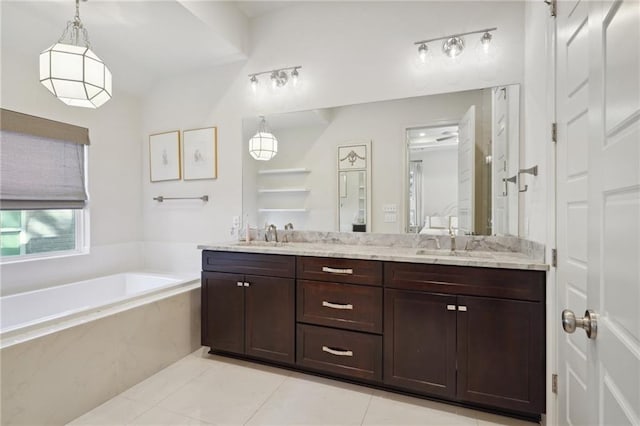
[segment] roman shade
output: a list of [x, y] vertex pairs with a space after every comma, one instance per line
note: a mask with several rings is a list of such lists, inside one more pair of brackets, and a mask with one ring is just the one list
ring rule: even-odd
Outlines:
[[84, 146], [89, 144], [88, 129], [7, 110], [1, 108], [0, 135], [0, 209], [5, 210], [65, 209], [83, 208], [87, 200], [85, 181]]

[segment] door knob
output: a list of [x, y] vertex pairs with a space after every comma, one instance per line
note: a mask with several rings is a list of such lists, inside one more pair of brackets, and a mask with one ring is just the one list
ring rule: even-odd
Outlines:
[[588, 338], [592, 339], [596, 339], [597, 333], [597, 314], [591, 309], [586, 310], [583, 318], [576, 318], [574, 312], [568, 309], [562, 310], [562, 325], [565, 332], [570, 333], [575, 332], [576, 328], [583, 328], [586, 332]]

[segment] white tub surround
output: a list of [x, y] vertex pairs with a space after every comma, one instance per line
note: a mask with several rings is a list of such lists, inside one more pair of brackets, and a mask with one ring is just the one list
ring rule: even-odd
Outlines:
[[[23, 327], [6, 317], [8, 323], [15, 323], [2, 337], [1, 416], [3, 425], [34, 424], [62, 425], [92, 409], [196, 349], [200, 346], [200, 281], [196, 279], [180, 279], [174, 276], [145, 275], [156, 279], [157, 288], [151, 288], [142, 282], [140, 274], [132, 273], [104, 285], [104, 278], [52, 288], [43, 291], [66, 291], [75, 285], [77, 290], [87, 285], [104, 300], [110, 299], [106, 305], [71, 309], [67, 316], [52, 314], [42, 322], [34, 319], [22, 321]], [[122, 290], [141, 290], [128, 299], [122, 299], [123, 295], [114, 293], [118, 286]], [[76, 299], [75, 295], [55, 296], [49, 295], [45, 300]]]
[[460, 236], [455, 238], [455, 250], [451, 250], [452, 239], [448, 236], [428, 236], [417, 234], [384, 234], [295, 231], [278, 231], [278, 242], [266, 242], [262, 231], [252, 235], [253, 240], [204, 245], [198, 245], [199, 249], [207, 250], [281, 254], [405, 262], [512, 269], [548, 270], [548, 266], [544, 261], [544, 246], [514, 237]]

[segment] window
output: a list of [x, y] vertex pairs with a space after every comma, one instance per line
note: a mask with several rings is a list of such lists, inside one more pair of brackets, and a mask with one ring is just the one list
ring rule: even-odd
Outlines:
[[1, 109], [0, 154], [0, 260], [5, 261], [46, 257], [85, 251], [85, 219], [87, 207], [85, 147], [88, 143], [88, 130], [79, 127]]

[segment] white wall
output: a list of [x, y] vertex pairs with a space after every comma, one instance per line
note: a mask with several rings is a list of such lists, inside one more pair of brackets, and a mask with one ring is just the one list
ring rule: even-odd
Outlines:
[[[553, 37], [555, 25], [554, 19], [549, 17], [549, 8], [542, 3], [527, 2], [525, 9], [525, 68], [523, 90], [523, 105], [522, 118], [523, 140], [520, 158], [521, 164], [525, 168], [538, 165], [538, 177], [526, 175], [522, 183], [529, 185], [528, 191], [523, 194], [521, 200], [521, 237], [546, 244], [546, 257], [550, 260], [550, 250], [555, 247], [555, 148], [551, 138], [551, 124], [554, 120], [554, 46], [555, 41]], [[556, 395], [551, 390], [551, 375], [557, 371], [557, 336], [559, 332], [557, 319], [559, 314], [555, 282], [555, 269], [551, 267], [547, 275], [546, 296], [546, 357], [547, 361], [546, 372], [547, 381], [546, 390], [547, 398], [546, 402], [547, 412], [543, 419], [543, 424], [558, 424], [558, 412]]]
[[422, 210], [423, 220], [425, 216], [443, 216], [452, 214], [451, 206], [457, 206], [458, 200], [458, 154], [457, 147], [453, 147], [438, 149], [428, 149], [411, 154], [411, 160], [422, 160]]
[[538, 176], [521, 175], [520, 187], [529, 186], [521, 199], [520, 235], [525, 238], [543, 243], [547, 240], [547, 185], [549, 176], [555, 172], [548, 164], [548, 154], [552, 148], [551, 135], [551, 124], [552, 120], [548, 103], [549, 95], [553, 89], [553, 80], [548, 70], [549, 40], [546, 33], [549, 14], [548, 8], [543, 5], [535, 5], [527, 4], [525, 18], [525, 62], [524, 81], [522, 93], [523, 99], [523, 107], [521, 124], [524, 134], [524, 140], [521, 145], [520, 162], [522, 169], [538, 165]]
[[141, 267], [141, 257], [140, 246], [142, 218], [140, 206], [141, 187], [140, 106], [137, 100], [116, 91], [113, 99], [97, 110], [68, 107], [51, 95], [38, 81], [38, 54], [25, 56], [23, 52], [16, 52], [3, 47], [1, 58], [1, 106], [4, 108], [89, 128], [91, 143], [89, 148], [88, 173], [90, 205], [90, 230], [91, 254], [45, 260], [6, 264], [1, 265], [2, 282], [1, 291], [2, 295], [31, 290], [105, 274]]

